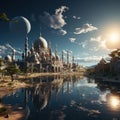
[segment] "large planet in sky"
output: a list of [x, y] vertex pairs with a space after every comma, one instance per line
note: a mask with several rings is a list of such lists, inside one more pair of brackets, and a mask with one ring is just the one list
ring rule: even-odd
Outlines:
[[23, 36], [29, 33], [31, 29], [31, 25], [28, 19], [22, 16], [18, 16], [12, 19], [14, 21], [11, 21], [9, 25], [10, 25], [10, 30], [16, 35], [17, 34], [18, 35], [22, 35]]

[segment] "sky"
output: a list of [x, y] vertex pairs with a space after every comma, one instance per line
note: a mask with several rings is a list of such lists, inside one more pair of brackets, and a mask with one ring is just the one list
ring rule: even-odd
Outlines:
[[[57, 44], [58, 52], [59, 56], [61, 56], [62, 49], [65, 53], [68, 49], [70, 56], [74, 56], [76, 61], [81, 65], [86, 66], [90, 66], [95, 64], [103, 57], [105, 59], [111, 50], [119, 48], [120, 43], [119, 39], [117, 42], [113, 42], [113, 37], [118, 36], [120, 31], [120, 0], [0, 0], [0, 13], [6, 13], [9, 18], [12, 19], [17, 16], [22, 16], [28, 19], [31, 25], [31, 30], [28, 35], [29, 43], [29, 49], [32, 43], [38, 38], [41, 32], [43, 37], [48, 41], [46, 42], [51, 42], [51, 45], [53, 52]], [[11, 54], [11, 49], [15, 49], [18, 56], [23, 51], [25, 39], [25, 35], [18, 36], [10, 30], [10, 23], [0, 20], [0, 56], [4, 56], [7, 54]]]

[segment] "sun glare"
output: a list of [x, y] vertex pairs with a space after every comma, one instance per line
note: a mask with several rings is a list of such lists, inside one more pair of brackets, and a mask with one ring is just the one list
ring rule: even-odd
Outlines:
[[114, 96], [111, 96], [110, 99], [110, 105], [113, 109], [117, 109], [120, 105], [120, 101], [118, 97]]
[[116, 31], [116, 33], [111, 33], [108, 35], [109, 39], [111, 42], [115, 42], [118, 41], [119, 37], [119, 35]]

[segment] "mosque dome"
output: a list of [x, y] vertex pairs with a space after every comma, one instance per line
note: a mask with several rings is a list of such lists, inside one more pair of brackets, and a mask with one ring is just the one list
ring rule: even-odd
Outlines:
[[11, 62], [12, 62], [12, 57], [9, 55], [8, 54], [5, 58], [6, 61]]
[[41, 36], [34, 42], [34, 48], [36, 52], [39, 52], [40, 49], [47, 49], [48, 48], [48, 44], [46, 40]]

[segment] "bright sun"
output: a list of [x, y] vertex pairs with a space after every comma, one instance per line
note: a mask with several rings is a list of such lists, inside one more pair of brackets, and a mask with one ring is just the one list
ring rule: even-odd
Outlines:
[[110, 41], [113, 42], [114, 42], [118, 41], [119, 37], [119, 34], [117, 33], [110, 33], [108, 36]]
[[114, 28], [110, 27], [111, 28], [107, 29], [106, 30], [103, 35], [105, 36], [103, 38], [105, 41], [106, 48], [111, 49], [116, 49], [120, 48], [120, 29], [113, 27]]

